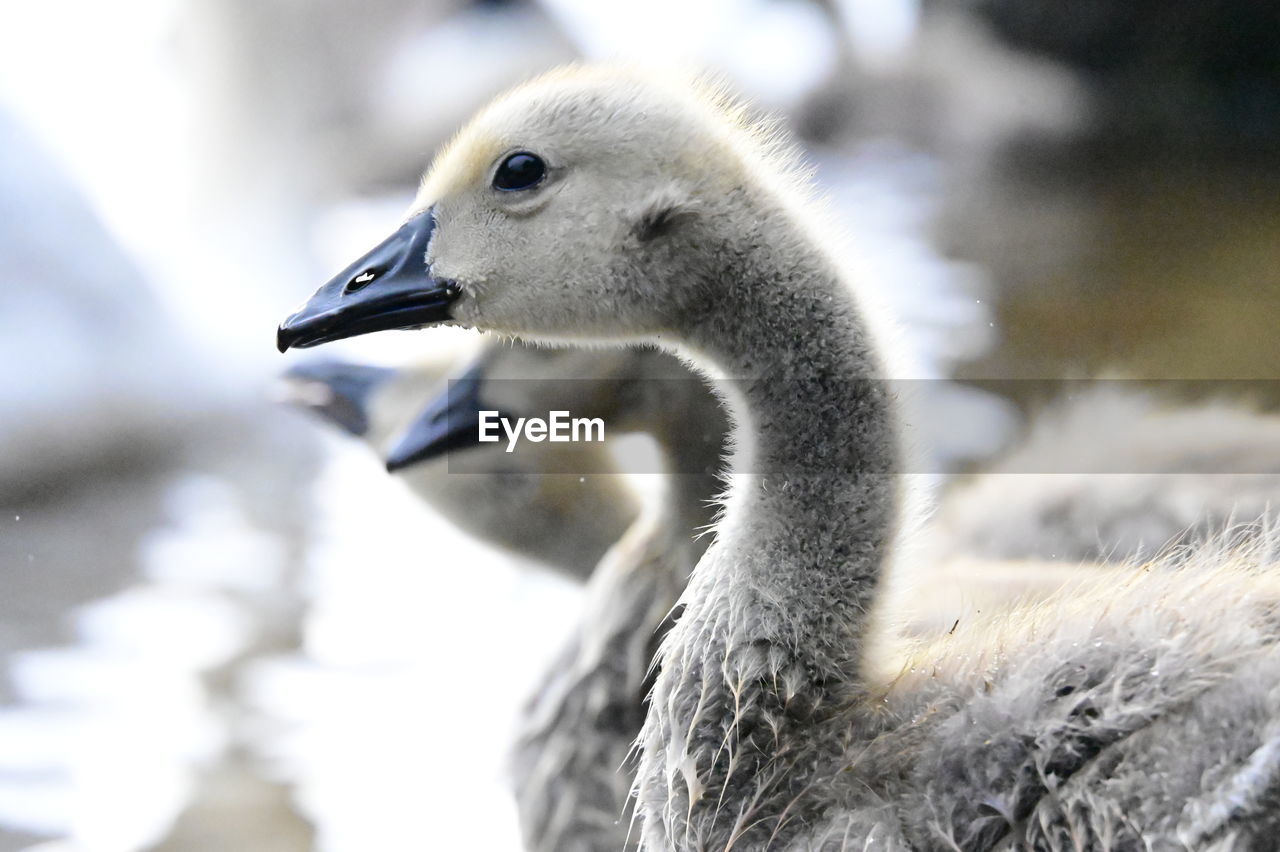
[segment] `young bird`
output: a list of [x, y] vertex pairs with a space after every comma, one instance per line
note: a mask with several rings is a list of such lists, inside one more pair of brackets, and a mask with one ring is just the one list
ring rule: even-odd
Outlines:
[[[597, 444], [539, 444], [515, 458], [496, 444], [476, 447], [472, 463], [477, 473], [451, 475], [443, 458], [402, 471], [402, 479], [417, 496], [468, 534], [580, 581], [585, 581], [603, 556], [639, 514], [638, 499], [619, 476], [609, 474], [612, 464], [605, 448]], [[328, 359], [298, 363], [285, 374], [285, 398], [363, 440], [378, 453], [383, 455], [430, 399], [449, 388], [449, 363], [421, 363], [395, 370]], [[515, 343], [515, 348], [496, 347], [490, 351], [515, 361], [534, 348]], [[454, 386], [465, 388], [468, 381], [464, 375]]]
[[872, 300], [833, 258], [835, 239], [813, 213], [804, 181], [774, 137], [714, 88], [624, 68], [596, 67], [561, 71], [539, 78], [491, 103], [437, 158], [403, 227], [324, 287], [277, 332], [282, 350], [373, 331], [452, 322], [539, 341], [661, 345], [718, 379], [733, 426], [723, 515], [679, 602], [680, 616], [662, 641], [650, 706], [640, 738], [636, 790], [641, 846], [650, 849], [988, 849], [1269, 848], [1280, 825], [1275, 694], [1280, 693], [1276, 578], [1263, 570], [1269, 549], [1185, 558], [1178, 571], [1148, 570], [994, 622], [972, 622], [896, 661], [875, 658], [883, 608], [882, 579], [910, 556], [901, 539], [911, 512], [900, 489], [900, 426], [885, 377], [892, 374]]

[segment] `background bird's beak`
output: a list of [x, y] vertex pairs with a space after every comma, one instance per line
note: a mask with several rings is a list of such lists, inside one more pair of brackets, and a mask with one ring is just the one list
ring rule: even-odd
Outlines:
[[457, 379], [450, 381], [448, 389], [429, 404], [401, 434], [386, 457], [386, 467], [389, 472], [394, 472], [438, 457], [452, 451], [471, 447], [479, 443], [479, 412], [486, 408], [493, 408], [482, 403], [480, 397], [485, 377], [486, 360], [482, 358]]
[[394, 369], [335, 360], [325, 359], [304, 362], [293, 366], [283, 374], [279, 394], [282, 401], [315, 413], [353, 436], [360, 437], [367, 433], [370, 423], [369, 407], [375, 392], [398, 373]]
[[412, 218], [393, 234], [319, 289], [301, 309], [286, 319], [278, 329], [277, 344], [281, 353], [290, 348], [302, 348], [378, 331], [419, 327], [450, 320], [449, 306], [460, 293], [455, 283], [434, 278], [426, 262], [426, 254], [435, 228], [434, 211], [429, 209]]

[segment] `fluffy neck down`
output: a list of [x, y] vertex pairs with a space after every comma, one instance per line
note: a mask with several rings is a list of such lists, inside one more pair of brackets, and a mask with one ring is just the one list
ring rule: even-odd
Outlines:
[[806, 813], [806, 790], [839, 755], [846, 708], [861, 692], [859, 663], [879, 577], [894, 535], [897, 503], [894, 470], [897, 456], [891, 403], [869, 334], [852, 294], [826, 259], [788, 222], [755, 217], [758, 229], [722, 253], [731, 259], [717, 274], [716, 295], [684, 331], [684, 341], [723, 381], [720, 386], [736, 422], [726, 510], [714, 543], [694, 571], [679, 620], [664, 641], [649, 715], [641, 739], [637, 785], [644, 846], [654, 849], [780, 848], [793, 830], [817, 815]]

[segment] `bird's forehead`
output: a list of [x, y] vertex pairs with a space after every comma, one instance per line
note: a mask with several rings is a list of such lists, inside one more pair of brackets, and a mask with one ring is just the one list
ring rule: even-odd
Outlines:
[[487, 171], [492, 161], [504, 148], [504, 143], [498, 134], [473, 123], [462, 130], [436, 157], [424, 178], [418, 197], [420, 207], [429, 206], [480, 182]]
[[460, 191], [482, 184], [497, 158], [504, 153], [525, 147], [537, 150], [546, 145], [559, 150], [619, 142], [631, 138], [635, 123], [651, 124], [661, 116], [672, 111], [669, 105], [651, 102], [646, 92], [624, 86], [609, 86], [593, 78], [551, 77], [520, 87], [492, 103], [465, 126], [433, 162], [419, 193], [419, 201], [426, 206]]
[[653, 76], [625, 67], [585, 67], [560, 68], [522, 85], [499, 97], [468, 123], [434, 161], [423, 182], [414, 208], [418, 210], [485, 186], [498, 158], [524, 147], [563, 163], [580, 163], [607, 157], [611, 164], [626, 163], [676, 175], [696, 173], [701, 181], [721, 180], [733, 185], [742, 162], [770, 158], [770, 131], [757, 128], [749, 121], [746, 110], [713, 85], [696, 78], [661, 74]]

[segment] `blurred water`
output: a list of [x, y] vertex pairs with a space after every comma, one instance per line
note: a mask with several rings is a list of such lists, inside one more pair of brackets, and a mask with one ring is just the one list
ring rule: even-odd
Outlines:
[[423, 831], [423, 814], [428, 812], [432, 846], [439, 848], [518, 848], [514, 811], [501, 770], [517, 709], [574, 618], [581, 592], [553, 578], [530, 574], [501, 555], [464, 538], [442, 520], [426, 513], [406, 491], [391, 487], [365, 454], [344, 447], [330, 458], [317, 485], [316, 536], [307, 564], [308, 609], [300, 651], [256, 662], [246, 673], [246, 696], [284, 737], [264, 736], [258, 745], [280, 775], [293, 780], [302, 811], [315, 822], [319, 849], [404, 848]]
[[296, 507], [272, 505], [282, 483], [307, 483], [304, 445], [273, 447], [270, 473], [249, 479], [242, 464], [264, 452], [264, 435], [244, 436], [244, 423], [229, 419], [220, 426], [241, 436], [241, 458], [220, 459], [202, 447], [188, 451], [176, 466], [140, 467], [90, 479], [21, 505], [0, 534], [0, 560], [5, 566], [6, 594], [3, 600], [6, 699], [0, 710], [0, 823], [10, 834], [0, 836], [0, 848], [23, 848], [16, 836], [65, 837], [76, 850], [146, 849], [167, 835], [175, 818], [200, 796], [205, 772], [226, 761], [237, 747], [236, 711], [223, 677], [242, 658], [291, 641], [289, 622], [299, 611], [291, 601], [291, 543], [298, 540]]
[[[93, 546], [94, 529], [82, 513], [97, 510], [102, 494], [87, 494], [85, 506], [58, 506], [25, 521], [34, 529], [27, 540], [41, 573], [29, 577], [44, 608], [67, 615], [66, 640], [34, 647], [39, 635], [15, 630], [6, 660], [11, 702], [0, 713], [0, 824], [15, 833], [69, 838], [75, 849], [204, 848], [201, 812], [226, 797], [226, 766], [248, 765], [242, 786], [288, 785], [288, 797], [259, 796], [220, 817], [298, 838], [294, 848], [333, 849], [397, 848], [421, 829], [423, 808], [432, 811], [433, 837], [457, 849], [475, 842], [477, 826], [484, 826], [484, 848], [516, 848], [515, 816], [502, 780], [503, 755], [518, 705], [569, 625], [580, 593], [560, 581], [531, 575], [506, 558], [466, 539], [390, 483], [366, 451], [334, 440], [312, 498], [292, 495], [307, 510], [306, 536], [252, 518], [243, 492], [262, 491], [264, 484], [243, 482], [245, 471], [179, 472], [154, 482], [155, 502], [128, 504], [136, 534]], [[74, 585], [51, 573], [72, 573], [90, 552], [106, 564], [136, 562], [115, 581], [125, 588], [87, 602], [67, 598]], [[78, 545], [54, 556], [48, 539], [76, 536]], [[256, 835], [244, 834], [233, 848], [260, 848]], [[266, 804], [280, 812], [245, 820]], [[283, 473], [270, 468], [253, 476], [273, 480]], [[6, 534], [6, 562], [18, 543]]]

